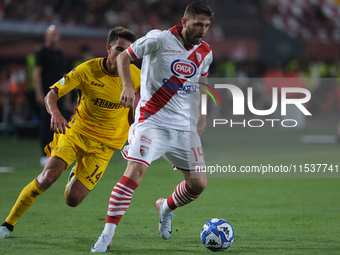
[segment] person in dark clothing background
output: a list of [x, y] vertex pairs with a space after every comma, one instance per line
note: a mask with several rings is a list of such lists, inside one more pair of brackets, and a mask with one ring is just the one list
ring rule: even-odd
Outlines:
[[[43, 46], [36, 54], [36, 60], [33, 77], [34, 79], [36, 101], [40, 108], [41, 114], [40, 112], [41, 119], [39, 136], [42, 155], [39, 163], [44, 167], [48, 159], [44, 151], [44, 147], [53, 140], [53, 133], [50, 129], [50, 116], [46, 110], [44, 104], [44, 98], [50, 90], [50, 87], [62, 77], [65, 75], [66, 65], [62, 52], [59, 50], [60, 36], [58, 29], [53, 24], [47, 28], [45, 35], [45, 41]], [[59, 109], [63, 109], [63, 101], [59, 99]], [[68, 116], [63, 116], [67, 118]]]

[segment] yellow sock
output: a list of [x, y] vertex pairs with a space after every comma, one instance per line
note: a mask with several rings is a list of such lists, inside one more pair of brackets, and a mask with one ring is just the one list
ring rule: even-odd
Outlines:
[[14, 226], [20, 218], [35, 201], [39, 195], [46, 191], [42, 188], [36, 179], [35, 179], [25, 187], [20, 194], [15, 204], [11, 210], [11, 211], [6, 219], [6, 222]]

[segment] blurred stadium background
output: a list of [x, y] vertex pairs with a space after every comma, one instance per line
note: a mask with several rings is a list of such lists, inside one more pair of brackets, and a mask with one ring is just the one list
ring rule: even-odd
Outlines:
[[[340, 86], [323, 86], [317, 79], [327, 77], [340, 78], [340, 0], [230, 0], [226, 1], [206, 0], [214, 12], [216, 17], [205, 39], [210, 44], [214, 54], [214, 60], [209, 77], [245, 78], [250, 77], [291, 77], [314, 78], [312, 83], [306, 80], [305, 85], [313, 93], [311, 106], [314, 114], [321, 113], [339, 114], [340, 104]], [[165, 1], [155, 0], [127, 1], [61, 0], [48, 1], [16, 0], [0, 0], [0, 137], [36, 137], [38, 132], [39, 118], [32, 109], [32, 103], [27, 95], [34, 89], [31, 72], [34, 61], [34, 53], [42, 44], [45, 31], [49, 25], [55, 24], [61, 32], [61, 49], [67, 59], [67, 70], [72, 69], [76, 60], [81, 59], [82, 50], [87, 50], [95, 57], [106, 56], [105, 42], [108, 30], [117, 25], [128, 27], [140, 37], [153, 28], [166, 29], [180, 22], [183, 10], [189, 1], [169, 0]]]

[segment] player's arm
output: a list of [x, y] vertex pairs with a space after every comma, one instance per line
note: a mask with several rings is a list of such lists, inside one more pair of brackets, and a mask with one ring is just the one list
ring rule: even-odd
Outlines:
[[56, 133], [61, 133], [65, 134], [66, 132], [66, 128], [70, 128], [69, 124], [67, 122], [60, 112], [57, 105], [57, 102], [59, 98], [56, 92], [52, 88], [46, 96], [44, 102], [45, 100], [45, 103], [46, 109], [51, 116], [51, 130]]
[[35, 66], [34, 69], [33, 74], [33, 78], [35, 87], [35, 91], [36, 101], [38, 104], [38, 105], [43, 106], [44, 104], [44, 95], [42, 87], [41, 76], [42, 70], [42, 66]]
[[124, 106], [126, 108], [133, 108], [134, 106], [135, 95], [134, 91], [134, 87], [131, 79], [130, 68], [130, 58], [128, 55], [126, 51], [121, 52], [117, 57], [117, 61], [118, 73], [121, 80], [123, 84], [123, 90], [120, 97], [120, 104]]
[[[197, 131], [200, 136], [204, 131], [206, 126], [206, 115], [202, 115], [201, 110], [201, 103], [200, 101], [198, 113], [199, 114], [198, 116]], [[200, 77], [199, 80], [200, 84], [201, 83], [207, 84], [207, 77]], [[202, 90], [200, 90], [201, 95], [202, 94], [206, 94], [206, 92]]]

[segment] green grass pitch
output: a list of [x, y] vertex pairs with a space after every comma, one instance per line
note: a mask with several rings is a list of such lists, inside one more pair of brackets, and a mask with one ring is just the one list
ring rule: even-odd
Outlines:
[[[169, 240], [161, 240], [157, 227], [159, 217], [153, 203], [160, 197], [168, 197], [183, 178], [181, 173], [174, 171], [166, 161], [159, 159], [152, 164], [142, 182], [135, 192], [130, 207], [117, 228], [110, 254], [212, 254], [200, 242], [200, 230], [206, 221], [215, 217], [223, 218], [232, 224], [235, 232], [234, 244], [225, 252], [232, 254], [340, 254], [340, 217], [339, 178], [209, 178], [207, 188], [198, 200], [182, 208], [176, 209], [173, 221], [173, 234]], [[81, 205], [75, 208], [67, 207], [63, 194], [69, 170], [65, 171], [59, 180], [44, 194], [39, 197], [36, 202], [17, 223], [15, 230], [8, 239], [0, 240], [0, 254], [35, 254], [90, 254], [90, 249], [103, 230], [110, 192], [125, 170], [126, 163], [118, 151], [114, 155], [102, 179]], [[220, 128], [211, 136], [208, 132], [202, 136], [206, 161], [213, 164], [216, 159], [235, 166], [261, 164], [294, 164], [317, 163], [340, 164], [340, 144], [301, 144], [300, 136], [308, 131], [297, 130], [285, 131], [281, 129], [242, 129]], [[40, 173], [41, 169], [38, 164], [39, 154], [38, 142], [34, 140], [0, 140], [0, 167], [14, 167], [14, 172], [0, 172], [0, 220], [4, 221], [22, 188]]]

